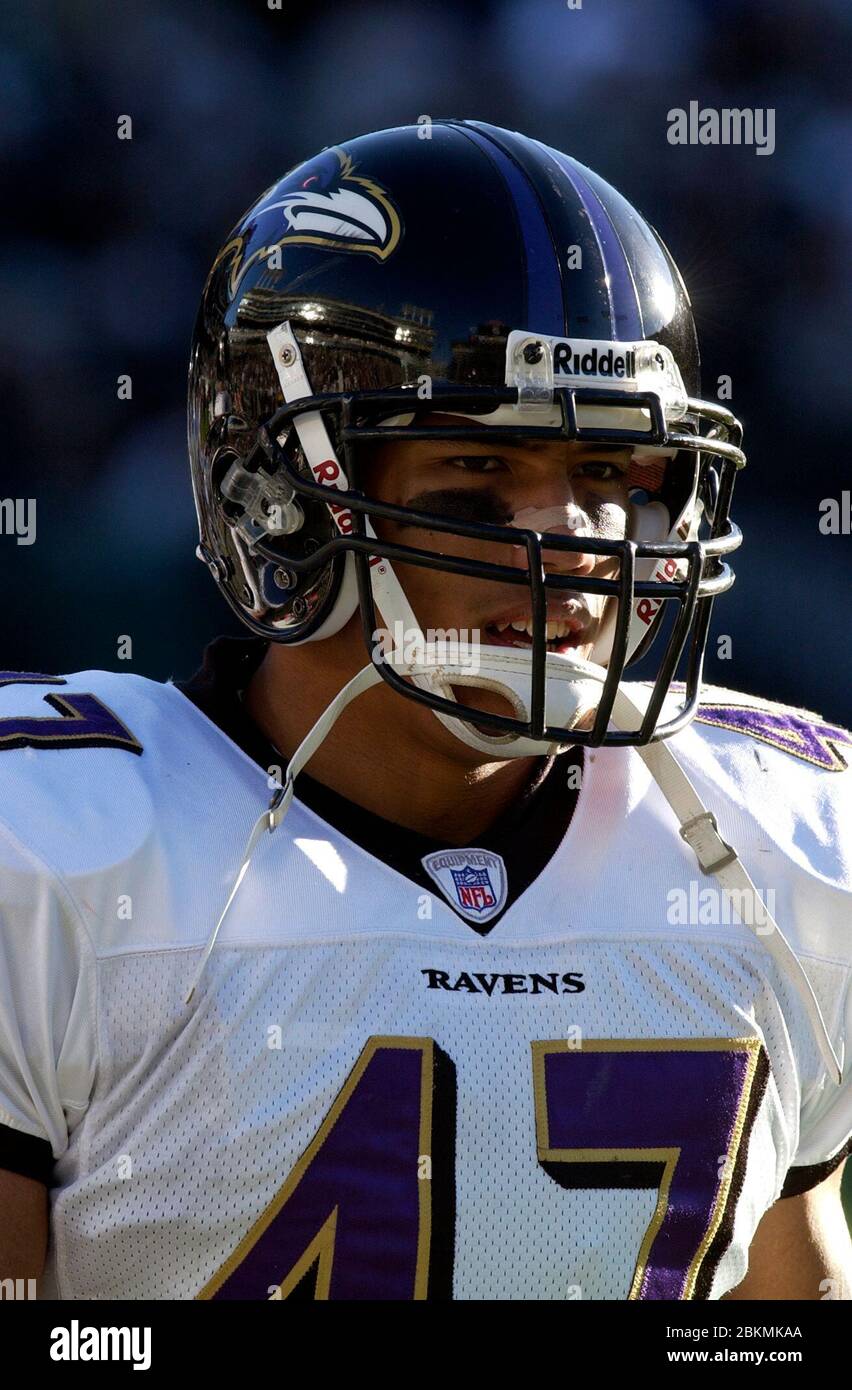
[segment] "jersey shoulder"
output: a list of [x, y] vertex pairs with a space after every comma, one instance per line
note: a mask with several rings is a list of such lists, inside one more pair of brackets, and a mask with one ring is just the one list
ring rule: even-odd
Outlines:
[[676, 753], [711, 807], [727, 805], [739, 832], [757, 839], [765, 849], [771, 845], [792, 863], [834, 885], [852, 891], [852, 733], [816, 713], [718, 687], [706, 687], [695, 719], [673, 742]]
[[[789, 759], [828, 773], [847, 772], [852, 764], [852, 733], [841, 726], [825, 719], [816, 712], [779, 703], [762, 697], [713, 686], [705, 686], [694, 724], [715, 749], [743, 747], [743, 742], [770, 747], [786, 756], [777, 762], [780, 769], [790, 766]], [[852, 779], [844, 779], [844, 790]]]
[[172, 685], [132, 674], [90, 670], [59, 677], [40, 673], [0, 672], [0, 823], [6, 839], [64, 878], [87, 875], [130, 863], [142, 848], [162, 839], [167, 828], [192, 838], [194, 821], [203, 816], [213, 794], [224, 805], [244, 787], [254, 808], [263, 773]]
[[[765, 904], [795, 954], [818, 1001], [837, 1056], [845, 1058], [852, 1029], [852, 734], [812, 711], [721, 688], [705, 688], [697, 717], [673, 742], [675, 752], [706, 807], [716, 815], [721, 837], [735, 848]], [[824, 1084], [824, 1074], [801, 1122], [807, 1133], [796, 1164], [820, 1161], [848, 1137], [851, 1122], [849, 1079], [842, 1091]]]
[[707, 807], [716, 814], [722, 837], [733, 844], [758, 886], [775, 888], [791, 929], [791, 942], [801, 950], [848, 963], [852, 962], [852, 932], [848, 929], [852, 912], [852, 733], [812, 712], [722, 688], [706, 687], [696, 718], [673, 742], [673, 749]]

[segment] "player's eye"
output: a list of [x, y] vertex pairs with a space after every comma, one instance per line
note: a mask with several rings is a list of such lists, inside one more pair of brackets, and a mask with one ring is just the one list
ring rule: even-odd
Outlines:
[[580, 465], [574, 471], [573, 476], [587, 477], [599, 481], [614, 481], [622, 479], [627, 471], [627, 465], [616, 464], [602, 460], [593, 460]]
[[503, 470], [506, 466], [505, 461], [497, 456], [481, 455], [455, 456], [443, 460], [448, 466], [472, 473], [489, 473]]

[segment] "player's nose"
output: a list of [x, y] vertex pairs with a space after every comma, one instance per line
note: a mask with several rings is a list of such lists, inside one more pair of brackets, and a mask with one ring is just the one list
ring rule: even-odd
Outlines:
[[[516, 512], [512, 521], [513, 526], [542, 533], [565, 536], [578, 540], [588, 533], [588, 517], [572, 500], [537, 506], [529, 506]], [[596, 557], [580, 548], [567, 550], [543, 546], [542, 555], [545, 569], [558, 573], [585, 575], [592, 573], [596, 564]], [[527, 563], [527, 552], [525, 544], [511, 550], [511, 558], [508, 563], [519, 568], [525, 568]]]

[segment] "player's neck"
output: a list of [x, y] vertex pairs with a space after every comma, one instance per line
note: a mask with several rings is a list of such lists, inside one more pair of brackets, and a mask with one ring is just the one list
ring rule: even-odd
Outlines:
[[[468, 762], [460, 745], [457, 757], [452, 735], [443, 730], [431, 712], [398, 695], [383, 683], [355, 698], [311, 759], [305, 772], [352, 802], [397, 824], [451, 844], [473, 844], [525, 790], [535, 765], [530, 759], [477, 765], [473, 754]], [[245, 708], [250, 717], [285, 757], [289, 757], [344, 684], [365, 662], [360, 647], [353, 650], [352, 670], [317, 660], [317, 654], [308, 647], [286, 649], [272, 645], [245, 693]]]

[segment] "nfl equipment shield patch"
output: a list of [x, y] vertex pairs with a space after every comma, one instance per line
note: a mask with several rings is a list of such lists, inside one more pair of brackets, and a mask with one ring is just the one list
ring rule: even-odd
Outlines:
[[503, 910], [507, 896], [507, 876], [504, 861], [499, 854], [483, 848], [441, 850], [424, 856], [421, 862], [448, 902], [460, 915], [475, 925], [488, 922]]

